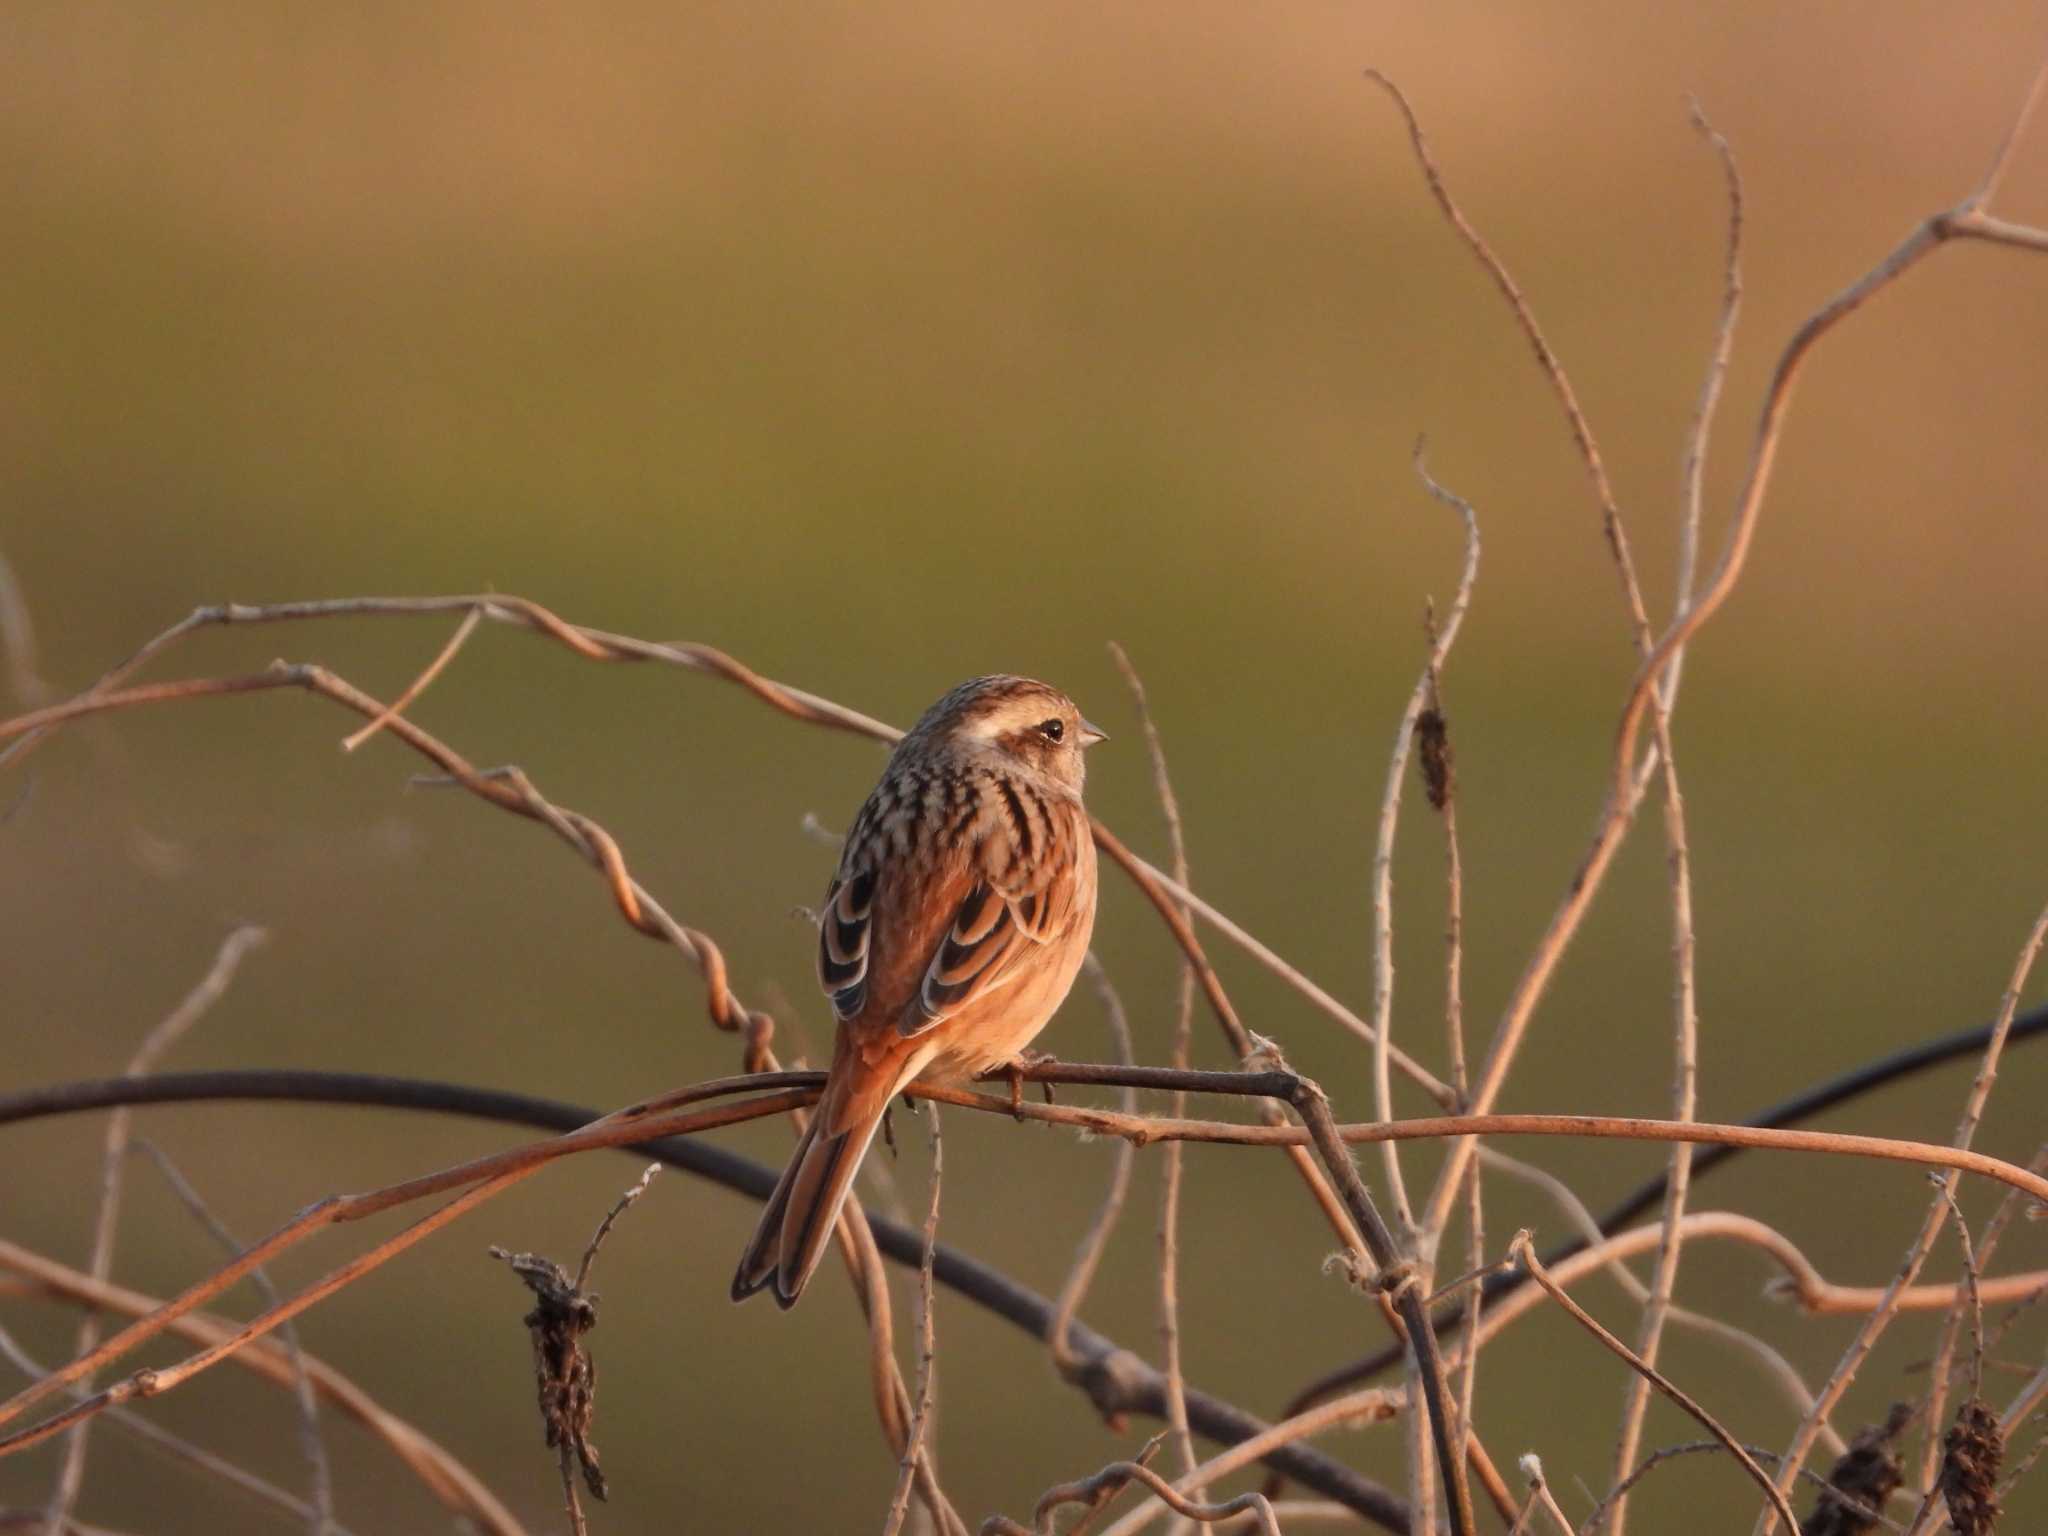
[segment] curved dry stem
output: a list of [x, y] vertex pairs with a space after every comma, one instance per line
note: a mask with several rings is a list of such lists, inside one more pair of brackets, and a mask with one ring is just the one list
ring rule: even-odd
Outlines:
[[[1324, 1403], [1282, 1422], [1200, 1464], [1172, 1485], [1177, 1493], [1197, 1498], [1199, 1488], [1257, 1463], [1273, 1449], [1340, 1427], [1367, 1425], [1396, 1417], [1406, 1409], [1406, 1391], [1398, 1388], [1364, 1389]], [[1152, 1523], [1170, 1507], [1159, 1500], [1147, 1500], [1104, 1531], [1103, 1536], [1132, 1536]]]
[[[1674, 1119], [1692, 1119], [1697, 1111], [1698, 1045], [1696, 950], [1689, 838], [1670, 725], [1680, 684], [1684, 651], [1674, 651], [1653, 698], [1654, 743], [1637, 778], [1636, 793], [1641, 794], [1653, 761], [1661, 767], [1665, 791], [1665, 818], [1671, 895], [1673, 963], [1673, 1077], [1670, 1108]], [[1722, 161], [1729, 205], [1723, 295], [1706, 374], [1688, 435], [1681, 475], [1680, 533], [1675, 612], [1681, 618], [1693, 605], [1707, 448], [1730, 357], [1742, 291], [1741, 252], [1744, 200], [1740, 171], [1730, 147], [1694, 101], [1692, 120]], [[1671, 1315], [1683, 1241], [1682, 1228], [1692, 1173], [1692, 1147], [1677, 1143], [1668, 1160], [1662, 1212], [1662, 1236], [1638, 1336], [1637, 1351], [1652, 1365], [1658, 1357], [1663, 1329]], [[1615, 1479], [1624, 1480], [1638, 1455], [1651, 1392], [1648, 1378], [1636, 1374], [1627, 1384], [1615, 1459]], [[1626, 1488], [1614, 1504], [1613, 1531], [1620, 1536], [1626, 1521]]]
[[[1219, 1503], [1202, 1503], [1186, 1498], [1140, 1460], [1116, 1461], [1090, 1477], [1055, 1486], [1042, 1496], [1034, 1511], [1034, 1527], [1028, 1528], [1001, 1515], [990, 1516], [981, 1527], [982, 1536], [1051, 1536], [1057, 1511], [1068, 1504], [1080, 1504], [1093, 1511], [1113, 1498], [1133, 1481], [1140, 1482], [1178, 1513], [1205, 1524], [1213, 1524], [1243, 1512], [1253, 1512], [1266, 1536], [1282, 1536], [1271, 1506], [1264, 1496], [1253, 1491]], [[1158, 1441], [1143, 1454], [1150, 1456]]]
[[473, 633], [482, 617], [481, 609], [472, 608], [466, 614], [448, 641], [416, 678], [374, 718], [342, 741], [343, 752], [352, 753], [385, 726], [390, 719], [402, 713], [426, 691], [452, 661]]
[[[1790, 1239], [1754, 1218], [1735, 1212], [1694, 1210], [1683, 1218], [1688, 1240], [1725, 1239], [1758, 1249], [1784, 1272], [1767, 1284], [1766, 1293], [1791, 1300], [1813, 1315], [1850, 1315], [1871, 1312], [1884, 1297], [1884, 1288], [1839, 1285], [1829, 1281]], [[1655, 1247], [1660, 1240], [1661, 1222], [1617, 1233], [1549, 1268], [1560, 1284], [1571, 1285], [1604, 1269], [1612, 1269]], [[1541, 1304], [1542, 1297], [1525, 1287], [1494, 1306], [1473, 1336], [1481, 1349]], [[1905, 1292], [1902, 1308], [1933, 1312], [1950, 1306], [1958, 1287], [1945, 1284], [1914, 1287]], [[1986, 1281], [1985, 1296], [2009, 1300], [2033, 1294], [2019, 1284]], [[2042, 1276], [2010, 1277], [2040, 1287]], [[1802, 1389], [1805, 1407], [1813, 1396]]]
[[1731, 1453], [1762, 1490], [1777, 1512], [1796, 1525], [1796, 1518], [1785, 1495], [1734, 1437], [1700, 1404], [1639, 1356], [1570, 1298], [1540, 1262], [1526, 1230], [1518, 1234], [1511, 1246], [1538, 1285], [1587, 1331], [1698, 1422]]
[[[1413, 454], [1413, 469], [1428, 495], [1458, 515], [1464, 533], [1464, 552], [1454, 598], [1434, 638], [1421, 673], [1404, 706], [1397, 726], [1379, 809], [1371, 874], [1371, 905], [1373, 938], [1372, 1075], [1375, 1111], [1381, 1120], [1392, 1120], [1391, 1040], [1394, 984], [1392, 870], [1399, 811], [1418, 722], [1431, 697], [1470, 604], [1481, 552], [1477, 516], [1470, 503], [1445, 489], [1430, 476], [1424, 458], [1425, 443], [1418, 441]], [[1383, 1174], [1405, 1247], [1433, 1248], [1438, 1227], [1418, 1234], [1394, 1142], [1383, 1144]]]
[[[1116, 1149], [1109, 1183], [1094, 1222], [1082, 1239], [1067, 1278], [1058, 1295], [1054, 1315], [1047, 1331], [1047, 1342], [1056, 1368], [1069, 1380], [1086, 1365], [1069, 1340], [1070, 1328], [1093, 1280], [1127, 1198], [1136, 1147], [1127, 1141]], [[1083, 965], [1102, 1002], [1118, 1062], [1131, 1065], [1133, 1044], [1122, 1001], [1098, 959], [1091, 951]], [[1123, 1113], [1135, 1113], [1135, 1089], [1126, 1085], [1122, 1090]]]

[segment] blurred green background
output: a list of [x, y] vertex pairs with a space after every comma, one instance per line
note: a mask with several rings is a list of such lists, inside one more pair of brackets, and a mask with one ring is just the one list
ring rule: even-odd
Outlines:
[[[200, 602], [496, 588], [608, 629], [717, 643], [763, 671], [902, 724], [954, 680], [995, 668], [1054, 678], [1118, 738], [1092, 758], [1091, 803], [1144, 852], [1165, 857], [1137, 722], [1104, 648], [1122, 641], [1150, 683], [1205, 892], [1361, 1008], [1368, 997], [1370, 829], [1428, 595], [1449, 599], [1461, 541], [1409, 472], [1414, 436], [1484, 521], [1481, 587], [1447, 683], [1462, 788], [1471, 1025], [1482, 1039], [1588, 836], [1631, 651], [1594, 506], [1556, 410], [1492, 289], [1432, 209], [1370, 63], [1410, 90], [1465, 206], [1519, 273], [1601, 432], [1655, 610], [1669, 611], [1680, 450], [1720, 288], [1722, 181], [1685, 114], [1695, 92], [1740, 154], [1749, 184], [1748, 299], [1709, 489], [1716, 551], [1765, 376], [1795, 323], [1983, 173], [2042, 43], [2038, 4], [1627, 6], [709, 4], [691, 6], [11, 4], [0, 18], [0, 543], [36, 629], [32, 669], [61, 697]], [[1748, 576], [1692, 655], [1677, 732], [1697, 875], [1704, 1116], [1732, 1119], [1856, 1061], [1989, 1016], [2047, 885], [2039, 596], [2048, 558], [2048, 266], [2007, 249], [1945, 250], [1828, 340], [1806, 377]], [[240, 921], [273, 934], [170, 1065], [299, 1065], [423, 1074], [605, 1105], [735, 1068], [688, 967], [620, 925], [597, 884], [551, 837], [455, 795], [405, 792], [417, 764], [389, 739], [344, 758], [342, 714], [293, 695], [130, 713], [69, 731], [0, 785], [29, 799], [0, 830], [0, 1005], [9, 1087], [116, 1071]], [[826, 1038], [802, 920], [833, 859], [799, 823], [845, 824], [880, 766], [873, 745], [791, 724], [706, 679], [591, 664], [488, 627], [413, 713], [480, 763], [511, 762], [615, 831], [649, 888], [725, 945], [736, 983], [796, 1040]], [[895, 1473], [872, 1422], [854, 1307], [835, 1277], [791, 1316], [724, 1297], [751, 1208], [672, 1175], [623, 1222], [601, 1265], [599, 1442], [616, 1490], [597, 1531], [868, 1529]], [[618, 1157], [554, 1169], [306, 1318], [308, 1343], [467, 1458], [538, 1531], [561, 1520], [533, 1411], [522, 1292], [483, 1252], [491, 1241], [571, 1258], [633, 1167]], [[1384, 1330], [1320, 1265], [1330, 1240], [1277, 1158], [1191, 1152], [1184, 1289], [1191, 1379], [1260, 1413]], [[1551, 991], [1505, 1108], [1661, 1113], [1668, 1099], [1669, 931], [1659, 817], [1650, 811]], [[513, 1133], [380, 1112], [153, 1110], [140, 1119], [245, 1237], [310, 1201], [505, 1144]], [[1027, 1340], [949, 1296], [940, 1303], [942, 1470], [970, 1523], [1125, 1452]], [[1110, 1149], [992, 1119], [949, 1116], [945, 1237], [1051, 1292], [1098, 1196]], [[1622, 1374], [1561, 1320], [1537, 1317], [1488, 1355], [1479, 1424], [1497, 1456], [1537, 1450], [1574, 1513], [1606, 1484]], [[1839, 1281], [1887, 1278], [1927, 1196], [1907, 1171], [1750, 1157], [1698, 1193], [1778, 1223]], [[388, 697], [434, 653], [450, 622], [386, 620], [198, 636], [158, 676], [316, 659]], [[0, 1231], [82, 1265], [100, 1130], [84, 1120], [8, 1130]], [[151, 1533], [265, 1528], [268, 1518], [101, 1429], [82, 1515]], [[1412, 795], [1397, 868], [1400, 1039], [1441, 1062], [1441, 842]], [[149, 1411], [298, 1485], [286, 1400], [221, 1370]], [[1852, 1330], [1763, 1303], [1755, 1255], [1693, 1248], [1680, 1299], [1764, 1329], [1816, 1381]], [[1143, 902], [1109, 879], [1097, 939], [1150, 1060], [1168, 1051], [1175, 959]], [[1242, 1010], [1363, 1118], [1369, 1077], [1353, 1042], [1218, 943]], [[1152, 1353], [1156, 1155], [1143, 1156], [1132, 1208], [1085, 1316]], [[215, 1262], [206, 1238], [138, 1165], [115, 1274], [164, 1293]], [[437, 1529], [437, 1510], [351, 1427], [332, 1427], [344, 1518], [356, 1531]], [[1680, 1331], [1667, 1364], [1749, 1441], [1780, 1444], [1791, 1419], [1751, 1367]], [[1695, 1457], [1647, 1483], [1638, 1529], [1736, 1529], [1754, 1502], [1735, 1468]], [[1968, 1075], [1959, 1070], [1864, 1101], [1828, 1124], [1944, 1139]], [[1930, 1327], [1897, 1327], [1844, 1406], [1845, 1433], [1920, 1389]], [[1653, 1148], [1520, 1144], [1602, 1205], [1661, 1162]], [[2042, 1136], [2043, 1060], [2012, 1059], [1980, 1145], [2022, 1159]], [[2048, 130], [2036, 127], [2000, 200], [2010, 217], [2048, 219]], [[1041, 1043], [1073, 1059], [1104, 1054], [1100, 1011], [1083, 989]], [[15, 1299], [0, 1314], [46, 1360], [66, 1355], [73, 1319]], [[1328, 1442], [1373, 1476], [1398, 1478], [1400, 1436], [1384, 1428]], [[1562, 1233], [1554, 1210], [1497, 1182], [1490, 1227]], [[0, 1506], [41, 1502], [53, 1457], [0, 1462]], [[1996, 1268], [2048, 1263], [2048, 1237], [2023, 1224]], [[912, 1134], [895, 1169], [904, 1200], [921, 1206], [925, 1151]], [[281, 1281], [324, 1272], [355, 1237], [294, 1255]], [[1624, 1333], [1633, 1309], [1604, 1281], [1582, 1294]], [[788, 1133], [763, 1124], [728, 1141], [779, 1161]], [[1648, 1444], [1696, 1438], [1660, 1406]], [[2002, 1353], [2039, 1364], [2039, 1319]]]

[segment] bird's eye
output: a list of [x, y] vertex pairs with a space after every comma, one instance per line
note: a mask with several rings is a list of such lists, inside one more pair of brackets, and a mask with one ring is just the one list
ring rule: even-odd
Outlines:
[[1043, 721], [1038, 727], [1039, 732], [1050, 742], [1058, 743], [1063, 739], [1064, 731], [1064, 723], [1062, 719], [1055, 717]]

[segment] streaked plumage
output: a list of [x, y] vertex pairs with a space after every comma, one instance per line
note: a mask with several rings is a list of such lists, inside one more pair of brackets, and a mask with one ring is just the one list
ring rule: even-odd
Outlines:
[[849, 832], [819, 920], [818, 971], [838, 1021], [833, 1062], [823, 1094], [738, 1266], [731, 1291], [736, 1301], [771, 1284], [781, 1306], [792, 1305], [820, 1261], [857, 1170], [893, 1095], [915, 1078], [964, 1079], [1015, 1060], [1063, 1001], [1088, 947], [1096, 900], [1096, 857], [1082, 795], [1085, 747], [1103, 737], [1061, 692], [1031, 679], [998, 674], [965, 682], [934, 704], [900, 742]]

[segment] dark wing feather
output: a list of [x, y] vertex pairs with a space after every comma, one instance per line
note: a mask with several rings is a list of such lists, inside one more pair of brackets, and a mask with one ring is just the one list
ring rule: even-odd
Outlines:
[[871, 927], [877, 878], [872, 867], [849, 875], [843, 872], [832, 882], [821, 917], [818, 968], [821, 985], [832, 998], [835, 1015], [842, 1021], [855, 1017], [865, 1004]]
[[[983, 840], [976, 851], [978, 877], [959, 906], [898, 1026], [902, 1035], [918, 1035], [1017, 976], [1015, 962], [1034, 946], [1048, 943], [1063, 931], [1074, 909], [1077, 872], [1072, 858], [1055, 856], [1047, 849], [1036, 859], [1019, 859], [1015, 843], [997, 835]], [[1020, 806], [1013, 824], [1020, 841], [1029, 835], [1031, 822]], [[1063, 813], [1032, 796], [1049, 829], [1052, 815]]]
[[971, 887], [927, 968], [915, 1000], [898, 1027], [904, 1035], [920, 1034], [955, 1012], [971, 998], [993, 988], [1024, 937], [1009, 902], [982, 880]]

